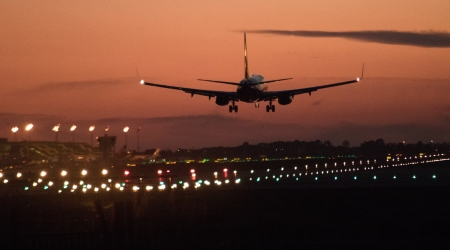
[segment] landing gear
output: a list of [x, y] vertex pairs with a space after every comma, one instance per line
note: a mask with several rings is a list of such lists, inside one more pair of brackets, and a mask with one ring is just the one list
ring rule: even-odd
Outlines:
[[232, 113], [234, 111], [236, 114], [238, 111], [238, 106], [236, 105], [235, 104], [233, 100], [232, 105], [229, 106], [229, 112]]
[[266, 106], [266, 112], [273, 111], [271, 112], [275, 112], [275, 105], [272, 104], [272, 101], [270, 101], [270, 104]]
[[255, 104], [255, 108], [259, 108], [259, 102], [256, 102]]
[[275, 112], [275, 105], [267, 105], [266, 108], [266, 112], [273, 111], [271, 112]]

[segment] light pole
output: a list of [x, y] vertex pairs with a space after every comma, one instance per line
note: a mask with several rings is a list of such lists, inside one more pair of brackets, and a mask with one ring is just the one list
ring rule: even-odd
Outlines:
[[93, 148], [93, 132], [95, 128], [95, 126], [93, 125], [91, 126], [90, 126], [89, 130], [91, 134], [91, 145]]
[[16, 132], [20, 129], [16, 126], [12, 128], [11, 131], [13, 132], [16, 143], [17, 141], [17, 136]]
[[142, 127], [138, 127], [137, 132], [137, 152], [140, 152], [140, 148], [139, 145], [140, 147], [139, 136], [139, 132], [141, 128]]
[[61, 124], [56, 124], [58, 125], [54, 126], [52, 130], [55, 132], [55, 142], [59, 141], [58, 140], [58, 133], [60, 125]]
[[73, 139], [73, 144], [75, 140], [74, 136], [74, 132], [77, 127], [76, 125], [72, 125], [72, 127], [70, 129], [71, 133], [72, 131]]
[[25, 129], [27, 132], [29, 136], [29, 141], [31, 141], [31, 136], [30, 131], [33, 127], [34, 125], [31, 123], [29, 124], [25, 127]]
[[125, 134], [125, 147], [127, 150], [127, 132], [129, 131], [129, 127], [127, 126], [125, 126], [123, 130], [123, 131]]

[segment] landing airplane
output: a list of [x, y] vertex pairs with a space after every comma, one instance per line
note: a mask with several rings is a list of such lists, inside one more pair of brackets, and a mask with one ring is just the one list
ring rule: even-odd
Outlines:
[[246, 39], [246, 33], [244, 33], [244, 60], [245, 78], [239, 82], [232, 82], [215, 80], [197, 79], [203, 81], [226, 84], [237, 86], [237, 92], [231, 92], [197, 89], [151, 83], [141, 80], [140, 84], [170, 89], [181, 90], [187, 93], [190, 93], [192, 98], [195, 95], [209, 96], [210, 99], [215, 96], [215, 103], [220, 106], [226, 106], [231, 102], [229, 108], [229, 112], [238, 112], [238, 106], [234, 103], [240, 101], [250, 103], [255, 103], [255, 107], [259, 107], [259, 102], [268, 101], [269, 103], [266, 107], [267, 112], [271, 111], [275, 113], [275, 105], [272, 105], [273, 101], [278, 100], [279, 105], [287, 105], [291, 103], [295, 95], [309, 93], [322, 89], [359, 82], [363, 78], [364, 66], [363, 64], [361, 77], [356, 79], [342, 82], [305, 88], [287, 90], [277, 91], [268, 91], [267, 83], [289, 80], [294, 78], [286, 78], [266, 81], [262, 75], [254, 74], [249, 77], [248, 69], [248, 65]]

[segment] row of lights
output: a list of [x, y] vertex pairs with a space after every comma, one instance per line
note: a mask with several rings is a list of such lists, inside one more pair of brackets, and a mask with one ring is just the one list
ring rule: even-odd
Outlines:
[[[55, 132], [55, 141], [58, 141], [58, 139], [57, 135], [60, 129], [61, 124], [56, 124], [52, 129], [53, 132]], [[31, 131], [31, 129], [35, 126], [31, 123], [30, 123], [25, 126], [25, 132], [26, 130], [29, 136], [29, 141], [31, 140], [29, 131]], [[12, 133], [14, 134], [15, 140], [16, 142], [17, 140], [17, 136], [16, 134], [19, 130], [20, 129], [16, 126], [15, 126], [11, 128]], [[74, 137], [74, 133], [77, 127], [75, 124], [70, 127], [70, 131], [72, 132], [73, 138], [73, 143], [75, 139]], [[92, 140], [92, 133], [96, 127], [93, 125], [89, 127], [89, 131], [91, 132], [91, 142]], [[130, 130], [129, 126], [125, 126], [123, 129], [123, 132], [126, 133]], [[105, 129], [105, 133], [106, 132], [109, 130], [109, 126], [108, 125]], [[138, 127], [137, 131], [139, 134], [141, 127]]]
[[[43, 178], [47, 176], [47, 172], [45, 171], [41, 171], [39, 176]], [[68, 172], [66, 170], [62, 170], [60, 174], [63, 177], [67, 176]], [[86, 176], [88, 173], [88, 171], [84, 169], [81, 171], [81, 175], [84, 176]], [[108, 170], [107, 169], [103, 169], [101, 173], [102, 173], [104, 176], [108, 174]], [[22, 177], [22, 173], [20, 172], [19, 171], [16, 175], [17, 178], [21, 178]], [[124, 174], [127, 176], [130, 173], [127, 171], [126, 170]], [[3, 174], [1, 171], [0, 173], [0, 178], [4, 177], [3, 176]]]
[[[397, 164], [392, 164], [393, 167], [401, 166], [406, 165], [415, 165], [420, 163], [418, 162], [411, 162], [413, 163]], [[60, 174], [63, 178], [64, 177], [69, 173], [65, 170], [62, 170]], [[43, 178], [47, 175], [47, 171], [41, 171], [39, 175]], [[440, 161], [450, 160], [447, 158], [446, 159], [432, 160], [426, 161], [427, 163], [429, 162]], [[82, 176], [86, 176], [88, 172], [86, 172], [88, 171], [84, 169], [80, 172]], [[103, 169], [101, 173], [103, 174], [101, 175], [105, 175], [109, 174], [107, 169]], [[192, 176], [196, 176], [195, 169], [190, 169], [190, 172]], [[354, 169], [349, 168], [348, 171], [359, 171], [359, 168], [352, 168]], [[17, 179], [18, 178], [22, 177], [22, 173], [18, 172], [16, 175]], [[227, 175], [228, 169], [224, 167], [223, 171], [225, 175]], [[124, 173], [125, 176], [127, 176], [131, 173], [127, 170], [125, 170]], [[373, 166], [371, 167], [365, 167], [364, 170], [373, 170]], [[385, 168], [389, 167], [389, 165], [383, 166], [385, 165], [380, 166], [376, 168]], [[162, 175], [163, 171], [161, 170], [157, 170], [158, 175]], [[215, 172], [214, 173], [213, 172], [214, 176], [217, 180], [218, 174], [219, 173]], [[238, 171], [234, 170], [233, 173], [236, 178], [237, 172]], [[254, 170], [250, 170], [250, 174], [254, 174]], [[280, 171], [284, 171], [284, 167], [281, 167]], [[167, 174], [169, 174], [171, 170], [166, 170]], [[0, 171], [0, 179], [1, 177], [2, 179], [3, 175]], [[295, 166], [293, 170], [297, 170], [297, 166]], [[270, 168], [265, 171], [270, 172]], [[339, 173], [339, 169], [334, 172]], [[344, 173], [345, 172], [347, 172], [347, 169], [344, 169]], [[331, 170], [331, 174], [335, 171]], [[320, 174], [318, 170], [316, 174]], [[327, 175], [330, 171], [326, 171]], [[321, 171], [322, 174], [324, 174], [324, 171]], [[343, 171], [341, 168], [340, 172], [342, 172]], [[305, 172], [306, 176], [308, 172]], [[311, 172], [312, 175], [315, 172]], [[307, 166], [306, 164], [306, 168], [307, 170]], [[252, 180], [252, 178], [249, 179]], [[301, 177], [301, 172], [300, 175]]]
[[[90, 185], [92, 184], [85, 184], [82, 180], [78, 183], [82, 187], [82, 191], [85, 193], [94, 186]], [[195, 189], [199, 188], [203, 184], [207, 186], [211, 184], [208, 180], [204, 181], [200, 180], [194, 183], [194, 187]], [[125, 183], [116, 183], [115, 188], [121, 190], [119, 191], [124, 191]], [[184, 182], [180, 180], [179, 184], [182, 185], [182, 189], [186, 189], [190, 186], [188, 182]], [[160, 182], [157, 190], [165, 190], [166, 186], [164, 182]], [[46, 190], [54, 184], [51, 180], [44, 186], [44, 190]], [[37, 182], [33, 182], [32, 186], [34, 187], [38, 186], [38, 184], [44, 182], [40, 177]], [[101, 189], [102, 189], [106, 189], [106, 191], [110, 191], [110, 189], [105, 183], [101, 184]], [[213, 183], [218, 186], [222, 185], [222, 182], [216, 179]], [[77, 189], [78, 185], [73, 183], [72, 187], [71, 192], [73, 192]], [[63, 189], [67, 189], [69, 186], [69, 182], [65, 180]], [[136, 191], [140, 190], [140, 186], [133, 186], [131, 190]], [[148, 186], [148, 185], [144, 188], [148, 191], [152, 190], [154, 186]], [[280, 177], [272, 176], [277, 182], [284, 176], [278, 176]], [[170, 189], [175, 189], [178, 187], [177, 184], [173, 184]], [[238, 184], [242, 181], [240, 179], [236, 179], [234, 184]], [[47, 172], [41, 172], [41, 177], [45, 177]], [[228, 185], [231, 181], [227, 179], [223, 182]], [[100, 190], [97, 186], [92, 189], [96, 192]], [[302, 175], [300, 172], [296, 180], [298, 181]], [[255, 182], [259, 182], [262, 178], [257, 177]], [[317, 181], [319, 178], [316, 173], [314, 180]], [[436, 180], [437, 176], [434, 174], [431, 178]], [[413, 175], [411, 179], [417, 179], [417, 175]], [[373, 180], [377, 180], [377, 176], [373, 175]], [[397, 175], [393, 175], [393, 180], [397, 179]], [[4, 179], [3, 183], [8, 183], [8, 179]], [[333, 180], [337, 180], [339, 176], [335, 176]], [[25, 190], [29, 190], [29, 186], [25, 186]], [[357, 176], [354, 176], [353, 180], [357, 180]], [[113, 181], [109, 178], [108, 182], [110, 183]], [[291, 177], [297, 177], [294, 173]], [[62, 189], [57, 192], [61, 193]], [[290, 177], [290, 175], [286, 175], [286, 177]], [[267, 175], [265, 179], [269, 179]], [[107, 171], [102, 173], [107, 174]], [[88, 174], [85, 171], [84, 174]], [[252, 181], [252, 178], [249, 179]]]
[[[278, 177], [274, 175], [273, 174], [272, 179], [275, 179], [277, 182], [283, 178], [283, 174]], [[297, 178], [295, 173], [291, 175], [293, 176], [291, 177], [295, 177], [297, 182], [299, 179], [299, 177], [302, 177], [302, 173], [299, 173]], [[313, 179], [317, 181], [319, 179], [318, 172], [317, 172], [315, 177]], [[262, 177], [256, 177], [256, 182], [260, 182], [261, 178]], [[437, 177], [434, 173], [431, 177], [432, 179], [436, 179]], [[415, 173], [412, 177], [413, 180], [417, 179], [417, 175], [416, 177]], [[373, 180], [377, 180], [377, 176], [375, 174], [373, 177]], [[352, 178], [355, 180], [357, 180], [358, 179], [356, 175]], [[270, 179], [269, 176], [265, 176], [266, 181], [267, 180]], [[334, 176], [334, 180], [338, 180], [338, 176]], [[398, 178], [397, 177], [395, 174], [393, 177], [394, 180]], [[286, 178], [288, 178], [291, 176], [288, 174], [287, 173]], [[249, 181], [253, 181], [253, 178], [249, 178]], [[309, 174], [311, 175], [311, 176], [315, 174], [313, 173]], [[304, 176], [308, 175], [306, 172]], [[338, 173], [338, 171], [335, 172]], [[323, 175], [323, 170], [322, 173]], [[327, 173], [328, 175], [328, 170]]]
[[[64, 181], [63, 188], [58, 190], [58, 193], [62, 193], [63, 190], [70, 188], [70, 192], [75, 192], [80, 186], [83, 193], [85, 193], [89, 190], [94, 190], [94, 192], [98, 192], [102, 189], [109, 192], [113, 186], [120, 191], [124, 191], [126, 186], [126, 182], [112, 184], [112, 180], [108, 179], [109, 184], [102, 183], [99, 187], [86, 183], [82, 181], [70, 184], [68, 181]], [[195, 182], [193, 186], [196, 189], [200, 188], [203, 185], [209, 186], [212, 184], [207, 180], [204, 181], [200, 180]], [[187, 189], [191, 186], [188, 182], [184, 182], [180, 180], [179, 183], [182, 189]], [[167, 186], [164, 182], [160, 182], [157, 189], [161, 191], [165, 190]], [[44, 190], [47, 190], [55, 184], [51, 181], [50, 181], [43, 186]], [[41, 183], [43, 183], [43, 180], [39, 178], [37, 182], [32, 182], [32, 187], [37, 187]], [[130, 189], [135, 192], [140, 190], [144, 186], [137, 186], [135, 185]], [[154, 186], [148, 185], [144, 187], [146, 191], [152, 191]], [[177, 189], [179, 185], [175, 183], [170, 186], [170, 189]], [[222, 182], [218, 180], [213, 181], [217, 186], [221, 186]], [[241, 182], [240, 178], [233, 181], [235, 184], [239, 184]], [[228, 184], [232, 182], [226, 178], [223, 183]], [[26, 191], [30, 189], [30, 186], [25, 186], [24, 189]], [[6, 179], [4, 182], [5, 183], [9, 182]]]
[[[223, 183], [217, 179], [218, 172], [213, 172], [216, 179], [214, 183], [219, 186]], [[33, 187], [37, 187], [36, 186], [44, 181], [40, 178], [35, 182], [33, 183]], [[344, 172], [357, 171], [360, 169], [358, 168], [351, 168], [347, 169], [344, 169]], [[182, 184], [183, 189], [189, 188], [189, 183], [185, 182], [184, 184], [180, 180], [180, 185]], [[194, 187], [197, 188], [201, 186], [202, 182], [201, 179], [195, 183]], [[39, 176], [43, 178], [47, 176], [47, 172], [42, 170]], [[49, 181], [47, 185], [45, 185], [44, 189], [47, 189], [53, 185], [53, 181]], [[430, 160], [426, 162], [441, 161], [449, 161], [448, 157], [443, 159], [435, 160]], [[318, 179], [319, 171], [315, 172], [317, 173], [311, 172], [310, 175], [316, 175], [314, 179], [317, 181]], [[165, 190], [165, 184], [160, 182], [159, 190]], [[283, 176], [282, 174], [278, 177], [274, 175], [273, 177], [278, 182]], [[88, 171], [84, 169], [80, 172], [83, 176], [87, 175]], [[122, 192], [125, 182], [121, 185], [116, 183], [116, 189], [118, 184], [120, 189]], [[331, 173], [335, 172], [336, 175], [339, 172], [343, 173], [343, 169], [334, 171], [330, 170]], [[61, 172], [61, 176], [67, 176], [67, 171], [63, 170]], [[109, 170], [103, 169], [102, 172], [103, 175], [107, 175]], [[87, 189], [83, 186], [83, 193], [93, 185], [88, 184]], [[195, 169], [191, 169], [190, 172], [193, 176], [196, 173]], [[365, 167], [364, 170], [373, 170], [373, 167]], [[228, 169], [224, 167], [223, 171], [226, 176]], [[139, 190], [139, 186], [134, 186], [133, 191]], [[302, 175], [302, 173], [299, 173], [296, 179], [297, 181]], [[210, 185], [209, 181], [204, 181], [204, 185]], [[123, 173], [127, 176], [130, 174], [127, 170]], [[16, 175], [19, 179], [22, 175], [20, 172]], [[321, 174], [327, 173], [328, 175], [329, 171], [321, 171]], [[237, 185], [240, 181], [240, 179], [236, 179], [235, 182]], [[258, 182], [262, 179], [257, 176], [256, 181]], [[389, 165], [377, 167], [380, 168], [389, 167]], [[373, 178], [375, 181], [378, 177], [374, 174]], [[4, 179], [3, 183], [8, 183], [8, 179]], [[64, 183], [66, 189], [68, 185], [68, 181]], [[102, 184], [102, 189], [106, 188], [106, 184]], [[437, 178], [436, 175], [432, 175], [433, 180]], [[175, 183], [171, 188], [173, 189], [177, 187]], [[158, 170], [158, 174], [162, 174], [162, 170]], [[0, 179], [4, 176], [0, 171]], [[223, 181], [227, 184], [231, 181], [228, 180]], [[80, 185], [84, 185], [84, 182], [80, 180]], [[255, 170], [250, 170], [250, 173], [253, 174]], [[419, 164], [419, 162], [414, 162], [410, 164]], [[236, 178], [237, 171], [233, 171]], [[413, 175], [413, 179], [417, 179], [416, 175]], [[354, 176], [353, 180], [357, 180], [357, 176]], [[339, 178], [335, 175], [334, 180], [336, 180]], [[284, 166], [279, 170], [284, 171]], [[397, 176], [394, 175], [393, 179], [397, 179]], [[305, 171], [304, 176], [309, 175]], [[399, 164], [392, 164], [392, 166], [396, 166]], [[271, 170], [267, 168], [267, 172], [270, 172]], [[297, 166], [293, 168], [297, 171]], [[295, 172], [292, 177], [296, 177]], [[285, 177], [290, 177], [288, 173]], [[265, 178], [266, 179], [270, 178], [267, 175]], [[146, 190], [149, 191], [148, 186], [147, 186]], [[110, 178], [107, 182], [111, 182]], [[76, 187], [72, 189], [72, 193]], [[24, 190], [28, 190], [27, 186]], [[165, 171], [170, 173], [170, 170]], [[249, 179], [252, 181], [253, 177]]]
[[[102, 189], [109, 192], [111, 189], [106, 183], [102, 183], [100, 187], [95, 187], [80, 180], [79, 186], [77, 184], [73, 184], [70, 191], [74, 193], [80, 185], [83, 193], [85, 193], [89, 190], [93, 190], [96, 193]], [[207, 180], [204, 181], [200, 180], [194, 183], [194, 188], [197, 189], [204, 185], [209, 186], [212, 184]], [[125, 183], [117, 183], [113, 186], [118, 190], [123, 191], [125, 190]], [[231, 182], [227, 179], [223, 181], [215, 180], [213, 183], [220, 187], [223, 183], [228, 184]], [[190, 183], [181, 181], [179, 183], [184, 190], [190, 187]], [[161, 191], [166, 189], [167, 185], [163, 182], [160, 182], [157, 189]], [[45, 186], [44, 184], [44, 190], [48, 189], [54, 185], [53, 181], [49, 181]], [[147, 192], [153, 190], [153, 186], [148, 185], [144, 187]], [[142, 188], [136, 185], [131, 188], [134, 192], [138, 191]], [[33, 182], [32, 186], [37, 187], [39, 183], [43, 183], [41, 178], [37, 182]], [[63, 189], [69, 189], [69, 182], [65, 181]], [[175, 183], [170, 186], [171, 189], [177, 189], [178, 185]], [[234, 181], [235, 184], [239, 184], [241, 181], [239, 178]], [[431, 178], [436, 180], [437, 176], [436, 175], [432, 175]], [[417, 175], [413, 175], [411, 179], [417, 179]], [[377, 177], [375, 174], [372, 179], [377, 181]], [[393, 180], [397, 179], [397, 175], [393, 175]], [[352, 179], [356, 180], [359, 178], [355, 175]], [[259, 176], [256, 180], [256, 182], [259, 182], [261, 178]], [[318, 181], [319, 177], [315, 176], [314, 180]], [[23, 189], [28, 190], [31, 188], [27, 186]], [[334, 176], [334, 180], [338, 180], [338, 176]], [[62, 193], [62, 189], [58, 189], [58, 193]], [[276, 179], [277, 183], [282, 177], [280, 177]], [[6, 179], [4, 182], [5, 183], [9, 182]], [[294, 175], [291, 177], [295, 177], [295, 173]], [[265, 179], [268, 179], [267, 175]], [[298, 177], [295, 179], [298, 181]], [[299, 177], [302, 175], [300, 173]]]

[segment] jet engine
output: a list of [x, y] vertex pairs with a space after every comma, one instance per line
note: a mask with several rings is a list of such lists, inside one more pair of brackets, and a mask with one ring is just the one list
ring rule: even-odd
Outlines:
[[287, 96], [282, 96], [278, 97], [278, 103], [281, 105], [287, 105], [291, 103], [293, 99], [293, 96], [289, 95]]
[[220, 106], [224, 106], [229, 104], [229, 99], [225, 97], [217, 96], [216, 99], [215, 103]]

